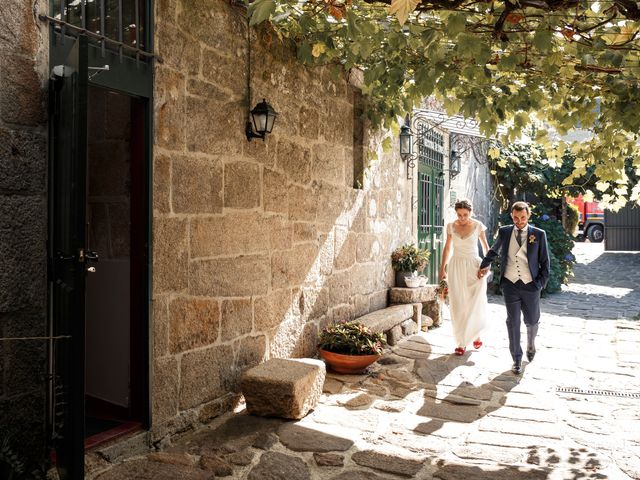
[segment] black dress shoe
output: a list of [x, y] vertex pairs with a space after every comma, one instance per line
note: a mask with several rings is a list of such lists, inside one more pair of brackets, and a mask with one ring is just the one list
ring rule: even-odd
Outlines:
[[512, 367], [512, 372], [517, 375], [521, 374], [522, 373], [522, 369], [521, 362], [514, 362], [513, 366]]
[[529, 362], [532, 362], [535, 356], [536, 352], [536, 350], [534, 349], [532, 350], [527, 350], [526, 355]]

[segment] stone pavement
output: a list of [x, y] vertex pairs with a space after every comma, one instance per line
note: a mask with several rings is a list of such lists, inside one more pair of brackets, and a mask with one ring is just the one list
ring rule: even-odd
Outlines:
[[575, 281], [561, 293], [545, 298], [535, 361], [524, 365], [524, 373], [518, 377], [510, 372], [511, 362], [507, 347], [504, 309], [500, 297], [490, 296], [491, 329], [483, 339], [486, 346], [455, 358], [449, 320], [439, 328], [402, 341], [364, 376], [328, 375], [319, 406], [301, 421], [259, 418], [244, 414], [242, 408], [217, 420], [207, 428], [183, 438], [168, 449], [124, 462], [95, 477], [101, 480], [132, 479], [194, 479], [231, 478], [257, 480], [331, 480], [432, 479], [640, 479], [640, 321], [632, 319], [640, 310], [640, 254], [604, 253], [601, 245], [585, 243], [576, 245], [577, 266]]

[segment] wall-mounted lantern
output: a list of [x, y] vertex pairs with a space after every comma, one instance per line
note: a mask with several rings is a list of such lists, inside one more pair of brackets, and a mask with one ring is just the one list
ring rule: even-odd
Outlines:
[[451, 150], [450, 155], [449, 170], [449, 174], [451, 179], [455, 178], [457, 175], [461, 173], [461, 160], [460, 156], [456, 150]]
[[[245, 129], [247, 140], [250, 141], [254, 138], [262, 138], [264, 142], [267, 135], [271, 133], [278, 114], [270, 104], [263, 97], [263, 101], [259, 103], [251, 110], [248, 113]], [[250, 37], [251, 29], [249, 22], [249, 17], [247, 13], [247, 93], [246, 104], [248, 109], [251, 104], [251, 41]]]
[[251, 121], [247, 121], [246, 126], [246, 135], [249, 142], [253, 138], [261, 138], [264, 140], [267, 134], [271, 133], [277, 116], [277, 113], [264, 98], [263, 101], [259, 103], [250, 111]]

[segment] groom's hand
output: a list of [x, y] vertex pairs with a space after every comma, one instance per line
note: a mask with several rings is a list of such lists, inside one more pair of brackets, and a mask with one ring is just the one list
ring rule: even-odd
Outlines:
[[488, 272], [489, 268], [487, 267], [488, 268], [480, 269], [478, 270], [477, 274], [477, 278], [479, 279], [483, 278], [486, 274]]

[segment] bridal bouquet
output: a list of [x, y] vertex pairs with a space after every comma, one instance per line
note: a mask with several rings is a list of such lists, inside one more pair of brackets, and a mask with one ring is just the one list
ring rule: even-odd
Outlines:
[[438, 287], [436, 289], [436, 295], [437, 293], [439, 299], [443, 302], [447, 302], [448, 300], [448, 285], [447, 281], [443, 279], [444, 280], [440, 280]]

